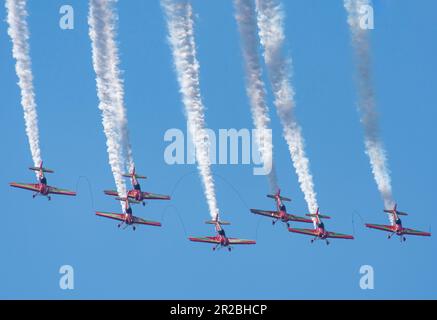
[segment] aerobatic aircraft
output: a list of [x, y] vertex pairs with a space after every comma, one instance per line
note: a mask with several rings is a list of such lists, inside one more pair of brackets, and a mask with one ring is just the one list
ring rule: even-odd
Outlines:
[[319, 209], [318, 208], [315, 214], [309, 214], [305, 215], [315, 219], [314, 224], [314, 229], [287, 228], [291, 232], [314, 236], [314, 238], [310, 240], [312, 244], [315, 241], [320, 239], [325, 240], [327, 245], [329, 245], [328, 238], [347, 239], [354, 239], [354, 237], [350, 235], [343, 234], [332, 232], [326, 230], [324, 224], [321, 220], [322, 218], [326, 219], [330, 219], [330, 217], [319, 213]]
[[405, 235], [426, 236], [431, 236], [431, 233], [402, 227], [402, 222], [399, 216], [406, 216], [409, 214], [397, 210], [397, 204], [395, 204], [393, 209], [389, 210], [385, 208], [383, 211], [391, 215], [393, 223], [390, 225], [370, 224], [366, 224], [366, 227], [370, 228], [384, 231], [389, 232], [388, 239], [389, 239], [395, 234], [399, 236], [401, 241], [406, 241]]
[[[170, 196], [151, 193], [142, 191], [138, 179], [147, 179], [147, 177], [137, 174], [134, 166], [131, 173], [122, 174], [123, 176], [131, 179], [131, 183], [134, 189], [128, 191], [127, 196], [132, 199], [142, 203], [145, 206], [145, 200], [170, 200]], [[118, 197], [119, 195], [117, 191], [111, 190], [105, 190], [104, 192], [105, 194]]]
[[312, 220], [304, 217], [297, 216], [287, 213], [286, 207], [283, 203], [283, 201], [291, 201], [291, 199], [284, 197], [280, 195], [280, 189], [276, 194], [272, 195], [267, 195], [267, 197], [274, 199], [276, 203], [277, 210], [275, 211], [268, 210], [250, 209], [252, 213], [273, 218], [272, 222], [273, 226], [279, 220], [286, 223], [287, 227], [290, 227], [289, 221], [303, 222], [308, 223], [312, 223]]
[[250, 240], [234, 238], [228, 238], [222, 226], [223, 225], [230, 225], [230, 223], [225, 221], [220, 221], [218, 214], [215, 219], [204, 222], [207, 224], [213, 224], [217, 233], [216, 236], [196, 237], [190, 237], [189, 240], [194, 242], [211, 243], [216, 245], [213, 248], [214, 252], [218, 248], [227, 247], [230, 252], [232, 248], [231, 245], [247, 245], [256, 244], [255, 240]]
[[130, 203], [138, 204], [139, 202], [126, 197], [122, 198], [116, 196], [116, 200], [124, 201], [124, 213], [120, 214], [121, 213], [116, 213], [96, 211], [96, 215], [107, 218], [116, 220], [121, 221], [117, 226], [119, 228], [125, 224], [124, 230], [129, 226], [132, 226], [133, 230], [136, 231], [136, 224], [144, 225], [157, 226], [161, 226], [161, 223], [158, 222], [145, 220], [141, 218], [137, 217], [133, 215], [132, 206], [131, 208]]
[[18, 183], [14, 182], [10, 183], [10, 186], [27, 190], [35, 192], [32, 196], [34, 199], [37, 195], [46, 196], [51, 201], [51, 194], [59, 195], [72, 196], [76, 196], [76, 192], [71, 191], [63, 189], [56, 188], [48, 185], [47, 182], [47, 178], [45, 177], [45, 173], [54, 173], [54, 171], [43, 167], [43, 163], [42, 160], [39, 167], [30, 167], [29, 169], [33, 171], [38, 171], [38, 183], [34, 184], [30, 183]]

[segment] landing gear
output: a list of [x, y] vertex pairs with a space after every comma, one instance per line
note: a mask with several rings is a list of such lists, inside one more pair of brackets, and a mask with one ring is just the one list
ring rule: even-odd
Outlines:
[[232, 248], [230, 247], [228, 247], [228, 251], [231, 252]]
[[144, 207], [146, 203], [143, 201], [142, 204]]
[[330, 243], [327, 239], [326, 241], [326, 245], [329, 245]]
[[32, 196], [33, 200], [36, 196], [36, 194], [33, 194]]
[[404, 242], [406, 241], [406, 237], [404, 235], [402, 238]]
[[274, 219], [272, 222], [273, 227], [275, 225], [276, 221]]
[[313, 243], [314, 243], [315, 239], [311, 239], [310, 242]]
[[387, 238], [390, 239], [391, 239], [391, 238], [393, 235], [394, 234], [389, 234]]
[[216, 247], [213, 247], [212, 250], [215, 251], [216, 249]]
[[121, 224], [118, 224], [117, 227], [120, 228], [121, 226]]
[[290, 229], [290, 223], [287, 222], [286, 224], [288, 229], [289, 227]]
[[135, 225], [134, 227], [133, 225], [133, 231], [137, 230], [136, 229]]
[[51, 197], [49, 195], [48, 197], [48, 201], [51, 201]]

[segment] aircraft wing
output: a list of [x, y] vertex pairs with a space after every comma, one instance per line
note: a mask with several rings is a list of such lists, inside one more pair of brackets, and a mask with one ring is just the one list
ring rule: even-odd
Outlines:
[[159, 222], [145, 220], [141, 218], [134, 216], [133, 217], [133, 222], [137, 224], [147, 225], [154, 226], [161, 226], [161, 223]]
[[113, 190], [106, 190], [103, 192], [107, 195], [114, 196], [118, 196], [118, 192]]
[[252, 240], [243, 239], [233, 238], [228, 238], [230, 244], [233, 245], [247, 245], [256, 244], [256, 241]]
[[291, 221], [302, 222], [309, 223], [313, 223], [312, 219], [308, 219], [304, 217], [296, 216], [291, 214], [287, 214], [288, 219]]
[[170, 196], [166, 195], [155, 194], [153, 193], [143, 192], [143, 195], [144, 199], [157, 200], [170, 200]]
[[49, 187], [49, 192], [50, 194], [54, 194], [70, 196], [76, 196], [76, 192], [70, 191], [65, 189], [61, 189], [53, 187]]
[[425, 236], [431, 236], [431, 233], [407, 228], [404, 228], [403, 231], [403, 233], [408, 235]]
[[261, 215], [274, 218], [279, 218], [279, 215], [277, 211], [260, 210], [256, 209], [250, 209], [251, 212], [255, 214]]
[[308, 229], [294, 228], [289, 228], [287, 229], [291, 232], [302, 234], [313, 236], [316, 236], [317, 234], [316, 230], [312, 229]]
[[195, 242], [210, 243], [217, 244], [221, 242], [214, 237], [190, 237], [189, 240]]
[[354, 237], [353, 236], [339, 233], [331, 232], [327, 232], [327, 237], [329, 238], [346, 239], [354, 239]]
[[124, 214], [111, 213], [107, 212], [96, 212], [96, 215], [103, 217], [112, 219], [122, 221], [124, 221]]
[[34, 191], [39, 191], [38, 184], [32, 184], [18, 183], [12, 182], [14, 183], [10, 183], [10, 186], [27, 190]]
[[395, 231], [393, 227], [394, 226], [387, 225], [371, 224], [366, 224], [366, 227], [379, 230], [390, 232], [394, 232]]

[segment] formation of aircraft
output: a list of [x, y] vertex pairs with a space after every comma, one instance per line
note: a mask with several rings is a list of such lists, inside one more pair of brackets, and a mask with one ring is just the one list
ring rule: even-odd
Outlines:
[[11, 187], [19, 188], [27, 190], [34, 192], [32, 196], [34, 198], [39, 195], [44, 196], [50, 201], [51, 199], [51, 194], [58, 195], [72, 196], [76, 196], [76, 192], [71, 191], [64, 189], [60, 189], [55, 187], [49, 186], [47, 182], [47, 178], [45, 177], [45, 173], [54, 173], [54, 171], [43, 167], [43, 163], [42, 160], [39, 167], [30, 167], [29, 169], [33, 171], [38, 171], [38, 183], [18, 183], [14, 182], [10, 183]]
[[232, 250], [232, 245], [251, 245], [257, 243], [253, 240], [242, 239], [236, 238], [231, 238], [227, 237], [225, 231], [222, 227], [222, 225], [230, 225], [230, 223], [219, 219], [219, 215], [218, 214], [214, 220], [206, 221], [205, 224], [212, 224], [215, 226], [216, 234], [215, 236], [197, 237], [189, 237], [189, 240], [195, 242], [207, 243], [216, 244], [213, 248], [214, 252], [218, 248], [227, 247], [229, 252]]
[[307, 218], [294, 215], [287, 213], [286, 207], [283, 203], [283, 201], [292, 201], [289, 198], [281, 196], [279, 188], [277, 193], [273, 195], [268, 195], [266, 196], [275, 200], [277, 209], [273, 211], [269, 210], [250, 209], [251, 212], [255, 214], [273, 218], [272, 223], [274, 226], [277, 221], [281, 221], [287, 225], [287, 227], [291, 227], [289, 223], [291, 221], [308, 223], [312, 223], [313, 221]]
[[327, 245], [329, 245], [328, 238], [345, 239], [354, 239], [354, 237], [350, 235], [332, 232], [326, 230], [324, 224], [321, 219], [330, 219], [330, 217], [319, 213], [319, 209], [318, 208], [315, 214], [308, 214], [306, 215], [314, 219], [314, 229], [309, 229], [291, 228], [287, 229], [291, 232], [308, 235], [315, 237], [311, 239], [311, 243], [317, 240], [325, 240]]
[[[134, 166], [130, 173], [123, 174], [124, 177], [130, 178], [133, 189], [129, 190], [127, 194], [128, 198], [138, 201], [145, 205], [145, 200], [170, 200], [170, 196], [151, 193], [142, 191], [138, 179], [147, 179], [147, 177], [137, 174]], [[113, 196], [120, 197], [117, 191], [113, 190], [105, 190], [104, 193]]]
[[387, 213], [392, 216], [391, 222], [392, 221], [394, 222], [390, 225], [372, 224], [366, 224], [366, 227], [378, 230], [389, 232], [388, 239], [389, 239], [395, 234], [399, 236], [401, 241], [406, 241], [405, 235], [426, 236], [431, 236], [431, 233], [407, 228], [403, 228], [402, 222], [399, 216], [406, 216], [409, 214], [397, 210], [397, 204], [395, 204], [393, 209], [384, 209], [383, 211]]
[[129, 203], [140, 203], [137, 201], [131, 199], [127, 197], [122, 198], [116, 197], [116, 200], [124, 201], [124, 213], [117, 213], [97, 211], [95, 215], [103, 217], [116, 220], [121, 222], [117, 225], [119, 229], [123, 224], [125, 229], [130, 226], [132, 226], [133, 230], [137, 230], [135, 225], [140, 225], [161, 226], [160, 222], [151, 221], [143, 219], [139, 217], [133, 215], [133, 210]]
[[[306, 217], [294, 215], [287, 212], [284, 202], [292, 199], [282, 196], [279, 189], [276, 194], [270, 194], [266, 196], [272, 198], [276, 204], [276, 210], [270, 210], [250, 209], [251, 213], [272, 218], [273, 226], [278, 220], [286, 224], [289, 232], [312, 236], [311, 243], [317, 240], [324, 240], [329, 244], [328, 238], [341, 239], [355, 239], [352, 235], [331, 232], [326, 230], [322, 219], [330, 219], [330, 217], [319, 213], [319, 209], [313, 214], [305, 214]], [[161, 226], [160, 222], [146, 220], [133, 215], [133, 211], [130, 204], [145, 204], [145, 200], [170, 200], [170, 196], [145, 192], [141, 190], [139, 179], [146, 179], [146, 177], [136, 173], [135, 166], [130, 173], [123, 174], [124, 177], [130, 178], [133, 189], [129, 190], [126, 197], [120, 197], [117, 191], [109, 190], [105, 190], [104, 193], [111, 196], [115, 196], [115, 199], [124, 202], [123, 213], [118, 213], [97, 211], [95, 215], [120, 221], [118, 225], [119, 228], [125, 225], [124, 230], [131, 225], [134, 231], [137, 225]], [[47, 182], [46, 173], [54, 173], [53, 170], [43, 167], [43, 162], [37, 167], [30, 167], [29, 169], [37, 172], [37, 183], [20, 183], [14, 182], [10, 183], [10, 187], [20, 188], [34, 192], [33, 198], [39, 195], [44, 196], [51, 200], [51, 194], [55, 195], [76, 196], [76, 192], [49, 186]], [[224, 247], [231, 251], [233, 245], [249, 245], [256, 244], [256, 241], [251, 240], [227, 237], [225, 231], [222, 226], [231, 224], [229, 222], [221, 221], [218, 215], [215, 219], [205, 222], [215, 226], [216, 236], [196, 237], [190, 237], [189, 241], [215, 244], [213, 250]], [[431, 236], [432, 233], [403, 227], [400, 217], [408, 214], [397, 210], [397, 205], [395, 204], [393, 209], [384, 209], [383, 211], [390, 215], [392, 223], [389, 225], [377, 224], [364, 224], [368, 228], [389, 232], [388, 239], [395, 235], [399, 235], [401, 242], [406, 240], [406, 235], [423, 236]], [[314, 223], [314, 229], [294, 228], [290, 227], [290, 221], [305, 223]]]

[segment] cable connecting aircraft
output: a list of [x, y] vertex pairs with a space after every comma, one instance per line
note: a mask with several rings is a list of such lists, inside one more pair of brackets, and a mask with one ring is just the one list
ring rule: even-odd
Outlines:
[[317, 240], [325, 240], [327, 245], [329, 245], [328, 238], [347, 239], [354, 239], [354, 237], [350, 235], [343, 234], [332, 232], [326, 231], [324, 224], [321, 220], [322, 218], [326, 219], [330, 219], [330, 217], [319, 213], [319, 209], [318, 208], [315, 214], [307, 214], [305, 215], [314, 218], [314, 229], [309, 229], [289, 228], [288, 231], [313, 236], [315, 238], [311, 239], [311, 243]]
[[43, 163], [42, 160], [39, 167], [30, 167], [29, 169], [33, 171], [38, 171], [38, 183], [34, 184], [30, 183], [18, 183], [14, 182], [10, 183], [11, 187], [19, 188], [35, 192], [32, 196], [34, 199], [37, 195], [46, 196], [50, 202], [51, 198], [51, 194], [59, 195], [72, 196], [76, 196], [76, 192], [71, 191], [63, 189], [56, 188], [48, 185], [47, 182], [47, 178], [45, 177], [45, 173], [54, 173], [54, 171], [43, 167]]
[[216, 245], [213, 248], [214, 251], [219, 248], [223, 247], [227, 247], [230, 252], [232, 249], [231, 245], [249, 245], [256, 244], [256, 241], [252, 240], [241, 239], [235, 238], [228, 238], [222, 226], [223, 225], [230, 225], [229, 222], [219, 220], [218, 214], [215, 219], [210, 221], [206, 221], [205, 224], [213, 224], [217, 233], [216, 236], [196, 237], [190, 237], [189, 240], [194, 242], [211, 243]]
[[265, 210], [253, 209], [249, 209], [252, 213], [273, 218], [272, 222], [273, 226], [279, 220], [286, 223], [287, 227], [291, 227], [290, 226], [289, 222], [292, 221], [310, 223], [314, 222], [312, 220], [304, 217], [297, 216], [287, 213], [286, 207], [283, 203], [283, 201], [291, 201], [291, 199], [284, 197], [280, 195], [280, 188], [277, 193], [273, 195], [268, 195], [266, 196], [275, 200], [277, 209], [276, 211]]
[[[123, 174], [124, 177], [130, 178], [133, 189], [128, 191], [127, 197], [142, 203], [145, 206], [145, 200], [170, 200], [170, 196], [151, 193], [147, 192], [142, 192], [140, 184], [137, 179], [147, 179], [147, 177], [137, 174], [134, 167], [130, 173]], [[119, 196], [118, 192], [114, 190], [105, 190], [104, 193], [111, 196]]]
[[389, 239], [395, 234], [399, 236], [401, 241], [406, 241], [405, 235], [426, 236], [431, 236], [431, 233], [407, 228], [403, 228], [402, 222], [399, 216], [406, 216], [409, 214], [397, 210], [397, 204], [395, 204], [393, 209], [390, 210], [386, 209], [382, 210], [392, 216], [391, 222], [392, 221], [394, 222], [390, 225], [370, 224], [365, 225], [366, 227], [378, 230], [389, 232], [388, 239]]
[[124, 230], [129, 226], [132, 226], [133, 230], [136, 231], [136, 224], [144, 225], [157, 226], [161, 226], [161, 223], [158, 222], [145, 220], [141, 218], [134, 216], [132, 210], [130, 203], [138, 204], [139, 202], [126, 197], [122, 198], [116, 197], [116, 200], [124, 201], [125, 205], [124, 206], [124, 213], [120, 214], [121, 213], [116, 213], [96, 211], [96, 215], [107, 218], [116, 220], [121, 221], [118, 225], [118, 229], [125, 224]]

